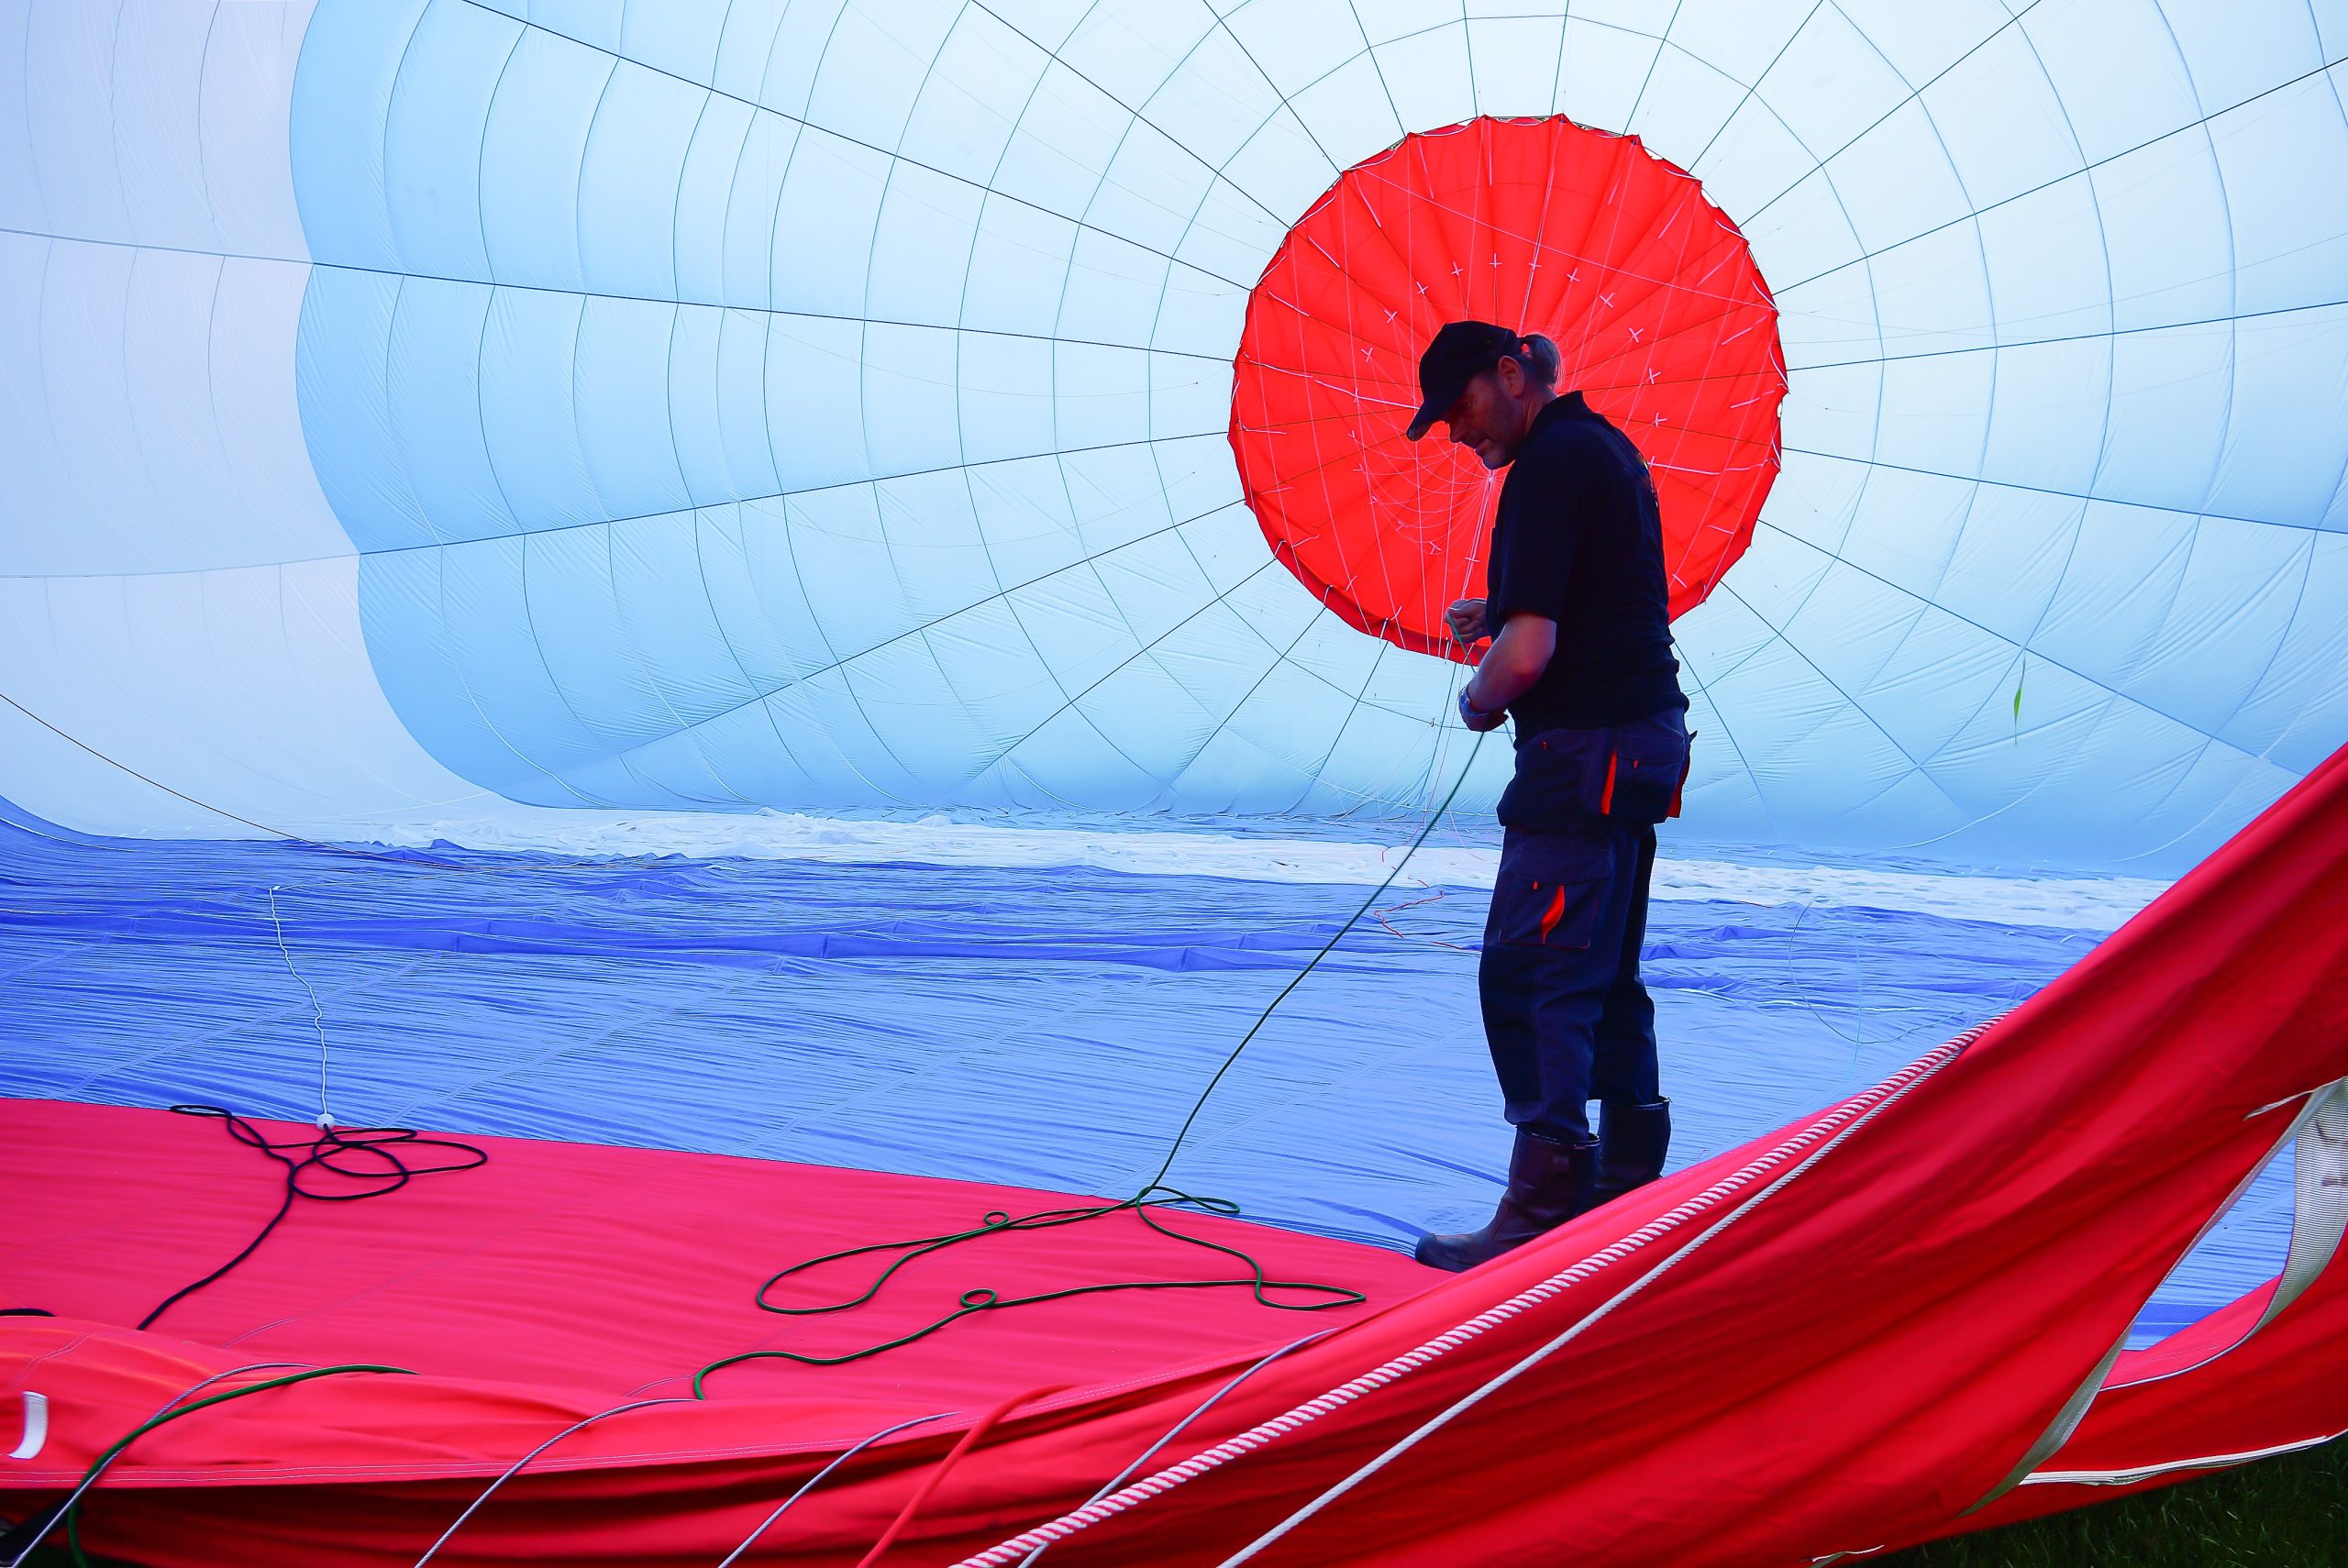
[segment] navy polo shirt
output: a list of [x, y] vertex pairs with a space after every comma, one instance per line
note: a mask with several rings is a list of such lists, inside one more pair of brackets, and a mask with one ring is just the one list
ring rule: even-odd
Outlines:
[[1626, 723], [1667, 709], [1686, 709], [1673, 655], [1658, 507], [1651, 477], [1634, 442], [1574, 392], [1555, 399], [1541, 411], [1507, 473], [1493, 524], [1487, 577], [1487, 624], [1496, 635], [1510, 614], [1530, 613], [1556, 622], [1556, 652], [1536, 683], [1511, 707], [1520, 739], [1555, 728], [1591, 729]]

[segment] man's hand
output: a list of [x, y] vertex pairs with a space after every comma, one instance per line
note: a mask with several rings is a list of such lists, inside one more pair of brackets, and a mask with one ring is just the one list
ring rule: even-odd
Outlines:
[[1452, 603], [1445, 613], [1455, 639], [1465, 646], [1491, 635], [1486, 621], [1487, 600], [1482, 598], [1460, 600]]
[[1458, 695], [1458, 708], [1464, 725], [1472, 732], [1480, 734], [1496, 728], [1505, 721], [1507, 713], [1505, 709], [1486, 712], [1477, 708], [1472, 700], [1469, 687], [1463, 686]]

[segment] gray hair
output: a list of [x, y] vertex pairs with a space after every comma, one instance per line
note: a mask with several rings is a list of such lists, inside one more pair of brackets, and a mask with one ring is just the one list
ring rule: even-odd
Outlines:
[[1505, 356], [1517, 361], [1534, 383], [1545, 388], [1554, 388], [1560, 372], [1562, 359], [1558, 346], [1546, 336], [1530, 333], [1522, 336], [1523, 351], [1512, 351]]

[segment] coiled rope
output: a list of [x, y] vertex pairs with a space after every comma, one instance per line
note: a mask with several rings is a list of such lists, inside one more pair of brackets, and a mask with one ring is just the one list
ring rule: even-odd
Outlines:
[[[1237, 1275], [1103, 1282], [1020, 1295], [1005, 1295], [985, 1286], [965, 1289], [953, 1308], [933, 1320], [892, 1338], [830, 1356], [774, 1348], [749, 1352], [711, 1363], [694, 1375], [692, 1388], [698, 1397], [713, 1373], [752, 1361], [778, 1359], [810, 1365], [837, 1365], [868, 1358], [918, 1342], [973, 1315], [1079, 1297], [1134, 1291], [1242, 1288], [1266, 1308], [1289, 1311], [1321, 1311], [1366, 1302], [1362, 1292], [1340, 1285], [1270, 1279], [1259, 1261], [1242, 1249], [1172, 1229], [1152, 1210], [1179, 1206], [1223, 1218], [1239, 1214], [1236, 1204], [1184, 1192], [1165, 1181], [1210, 1098], [1280, 1005], [1379, 901], [1449, 809], [1470, 772], [1485, 735], [1480, 734], [1448, 790], [1379, 883], [1264, 1008], [1195, 1097], [1154, 1175], [1132, 1196], [1117, 1200], [1014, 1215], [1005, 1210], [989, 1211], [976, 1226], [940, 1234], [858, 1246], [803, 1260], [771, 1275], [753, 1297], [759, 1310], [792, 1317], [825, 1316], [852, 1310], [874, 1301], [901, 1272], [918, 1259], [972, 1242], [1099, 1220], [1129, 1211], [1161, 1237], [1239, 1260], [1246, 1271]], [[895, 1253], [861, 1291], [843, 1299], [812, 1306], [785, 1306], [769, 1297], [782, 1282], [830, 1263]]]
[[[234, 1139], [283, 1167], [283, 1190], [278, 1209], [242, 1250], [216, 1269], [170, 1295], [135, 1326], [145, 1331], [179, 1302], [217, 1281], [249, 1258], [289, 1215], [297, 1198], [327, 1203], [351, 1202], [389, 1195], [417, 1177], [477, 1168], [489, 1159], [485, 1150], [454, 1140], [426, 1137], [409, 1128], [322, 1128], [316, 1139], [272, 1143], [245, 1118], [219, 1106], [177, 1103], [169, 1108], [172, 1114], [219, 1120]], [[451, 1150], [456, 1157], [438, 1164], [411, 1165], [402, 1157], [404, 1151]], [[305, 1182], [305, 1173], [316, 1171], [349, 1185], [334, 1189]]]

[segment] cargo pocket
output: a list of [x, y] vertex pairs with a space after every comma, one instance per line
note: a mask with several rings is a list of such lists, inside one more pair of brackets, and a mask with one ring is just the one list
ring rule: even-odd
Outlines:
[[1541, 833], [1512, 829], [1506, 838], [1485, 933], [1486, 944], [1567, 950], [1589, 948], [1607, 883], [1611, 859], [1607, 845], [1579, 833]]
[[1497, 818], [1505, 828], [1534, 833], [1568, 833], [1586, 822], [1596, 810], [1611, 734], [1608, 731], [1558, 729], [1521, 739], [1517, 745], [1513, 776], [1498, 802]]
[[1655, 825], [1678, 814], [1681, 790], [1690, 767], [1690, 737], [1679, 724], [1646, 722], [1617, 728], [1605, 767], [1597, 804], [1598, 812], [1620, 823]]

